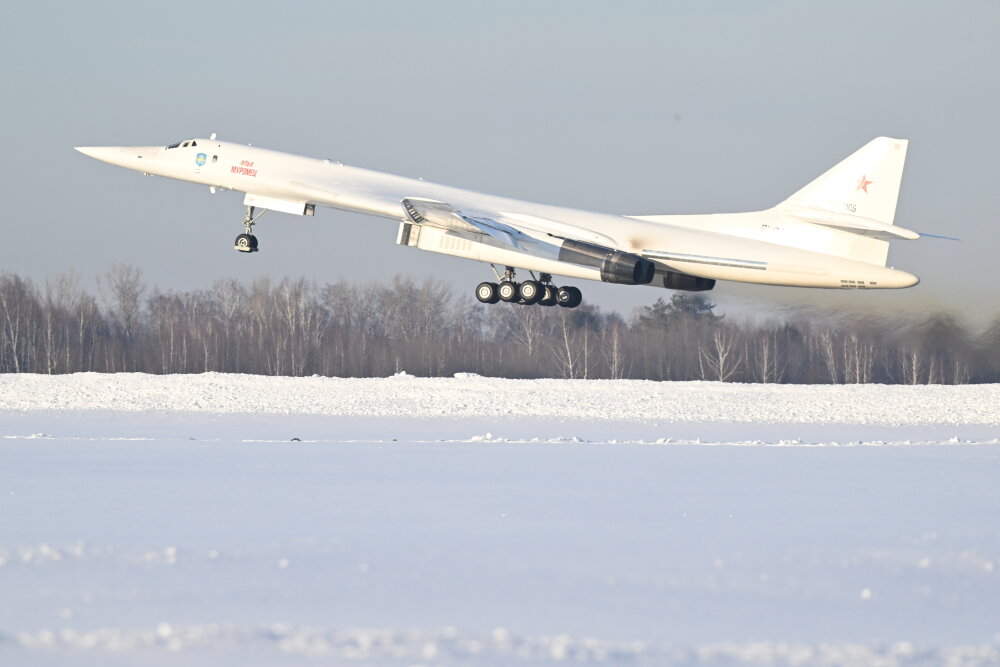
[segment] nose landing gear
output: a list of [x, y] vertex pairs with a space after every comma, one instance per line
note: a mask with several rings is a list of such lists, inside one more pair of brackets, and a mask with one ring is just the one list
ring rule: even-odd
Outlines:
[[475, 292], [477, 300], [485, 304], [494, 304], [500, 301], [524, 305], [559, 306], [573, 309], [582, 303], [582, 293], [578, 288], [570, 286], [558, 287], [554, 285], [550, 274], [541, 273], [538, 280], [530, 280], [520, 283], [515, 281], [515, 271], [513, 267], [505, 267], [505, 271], [502, 275], [494, 268], [499, 283], [485, 282], [479, 284]]
[[255, 206], [248, 206], [246, 215], [244, 219], [245, 232], [237, 236], [235, 242], [234, 249], [241, 252], [250, 253], [258, 251], [258, 240], [252, 233], [254, 225], [259, 218], [267, 212], [267, 208], [255, 213]]

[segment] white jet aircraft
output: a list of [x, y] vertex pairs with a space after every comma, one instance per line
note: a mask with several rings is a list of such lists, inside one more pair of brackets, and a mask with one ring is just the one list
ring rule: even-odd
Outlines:
[[[908, 141], [882, 137], [872, 141], [784, 201], [765, 211], [732, 214], [627, 216], [584, 211], [505, 198], [345, 165], [335, 160], [317, 159], [217, 140], [215, 133], [206, 139], [191, 139], [165, 146], [76, 147], [83, 154], [121, 167], [209, 186], [213, 193], [219, 189], [245, 192], [245, 232], [237, 237], [235, 250], [249, 253], [259, 249], [252, 227], [267, 210], [311, 216], [318, 205], [379, 216], [399, 222], [397, 244], [490, 263], [498, 282], [482, 282], [474, 292], [482, 303], [510, 302], [575, 307], [583, 300], [579, 288], [553, 285], [552, 275], [630, 285], [654, 285], [676, 290], [710, 291], [718, 280], [800, 287], [862, 289], [904, 288], [917, 284], [918, 277], [886, 266], [889, 240], [919, 238], [919, 234], [893, 224]], [[516, 268], [530, 273], [532, 279], [517, 282]]]

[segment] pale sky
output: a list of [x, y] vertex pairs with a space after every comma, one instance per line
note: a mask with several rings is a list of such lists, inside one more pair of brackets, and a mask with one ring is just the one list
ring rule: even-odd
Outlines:
[[[72, 269], [88, 286], [115, 261], [141, 266], [150, 284], [165, 289], [197, 289], [223, 278], [304, 276], [322, 282], [434, 275], [466, 294], [491, 274], [488, 266], [394, 245], [396, 225], [386, 221], [321, 208], [314, 219], [269, 213], [255, 229], [263, 251], [247, 257], [231, 249], [243, 217], [242, 195], [141, 175], [89, 159], [71, 150], [74, 145], [160, 145], [217, 131], [219, 137], [523, 199], [623, 214], [703, 213], [760, 210], [783, 199], [877, 135], [910, 139], [896, 223], [918, 231], [960, 237], [963, 241], [894, 242], [889, 263], [921, 277], [921, 286], [902, 291], [834, 292], [719, 283], [710, 296], [729, 312], [769, 311], [798, 303], [879, 313], [949, 310], [979, 322], [1000, 315], [996, 270], [1000, 236], [996, 218], [1000, 105], [1000, 4], [993, 2], [535, 2], [177, 2], [166, 3], [17, 3], [6, 9], [0, 53], [6, 156], [1, 168], [6, 237], [0, 247], [0, 269], [41, 281]], [[578, 282], [588, 300], [626, 315], [669, 290]]]

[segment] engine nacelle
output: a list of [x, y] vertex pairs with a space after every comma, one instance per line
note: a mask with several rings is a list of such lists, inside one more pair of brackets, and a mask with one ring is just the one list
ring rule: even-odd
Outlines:
[[677, 272], [668, 271], [663, 274], [663, 287], [669, 289], [685, 291], [708, 291], [713, 289], [716, 282], [714, 279], [710, 279]]
[[560, 247], [558, 260], [599, 269], [602, 281], [621, 284], [648, 284], [653, 281], [655, 268], [652, 262], [636, 255], [592, 244], [571, 240], [565, 240]]

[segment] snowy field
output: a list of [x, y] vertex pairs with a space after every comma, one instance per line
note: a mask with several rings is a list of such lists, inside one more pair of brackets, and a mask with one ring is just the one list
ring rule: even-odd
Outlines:
[[590, 663], [618, 665], [727, 664], [1000, 664], [1000, 387], [773, 386], [625, 381], [512, 381], [478, 377], [353, 379], [78, 374], [70, 376], [0, 375], [0, 665], [484, 665]]

